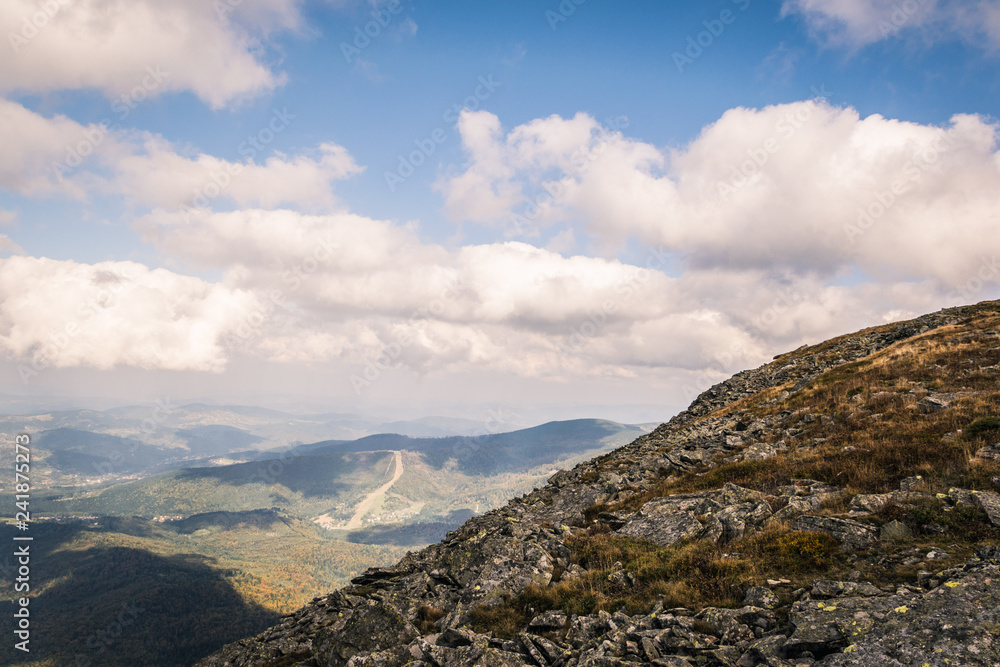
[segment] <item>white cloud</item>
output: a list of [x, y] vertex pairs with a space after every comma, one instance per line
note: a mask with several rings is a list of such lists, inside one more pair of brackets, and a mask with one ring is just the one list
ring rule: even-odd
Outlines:
[[240, 206], [272, 207], [287, 203], [314, 209], [328, 209], [336, 205], [332, 184], [362, 171], [344, 147], [326, 142], [313, 151], [291, 156], [278, 153], [259, 161], [233, 162], [205, 154], [185, 155], [160, 136], [122, 132], [95, 124], [85, 126], [62, 116], [47, 118], [13, 102], [0, 98], [0, 143], [7, 148], [0, 156], [0, 186], [30, 196], [62, 194], [84, 200], [95, 191], [120, 195], [138, 204], [153, 207], [209, 207], [219, 199]]
[[331, 191], [332, 183], [362, 171], [343, 147], [330, 143], [321, 144], [314, 157], [299, 155], [290, 157], [278, 153], [259, 164], [253, 161], [238, 163], [204, 154], [189, 158], [178, 154], [170, 144], [158, 137], [148, 137], [140, 151], [118, 159], [114, 167], [117, 172], [115, 189], [134, 200], [153, 207], [208, 206], [219, 197], [233, 201], [238, 207], [261, 206], [270, 208], [290, 203], [312, 208], [333, 207], [336, 201]]
[[104, 369], [127, 366], [153, 369], [219, 371], [225, 366], [226, 352], [220, 341], [240, 324], [256, 303], [254, 295], [160, 269], [154, 270], [133, 262], [105, 262], [91, 265], [29, 257], [0, 258], [0, 352], [26, 363], [28, 377], [47, 368], [90, 367]]
[[[137, 223], [145, 236], [174, 257], [182, 258], [204, 267], [227, 268], [229, 284], [257, 290], [282, 289], [299, 304], [322, 313], [324, 318], [338, 320], [358, 316], [406, 319], [416, 316], [470, 323], [521, 323], [529, 327], [552, 327], [587, 317], [587, 308], [600, 307], [601, 301], [616, 299], [615, 288], [632, 277], [636, 269], [614, 261], [584, 257], [565, 257], [518, 242], [463, 247], [453, 251], [421, 242], [413, 229], [350, 214], [308, 216], [290, 211], [249, 210], [224, 213], [197, 212], [186, 219], [181, 214], [157, 211]], [[429, 313], [430, 304], [440, 300], [439, 312]], [[651, 292], [654, 286], [634, 281], [638, 285]], [[629, 309], [647, 309], [634, 302]], [[661, 288], [658, 279], [646, 279]]]
[[0, 154], [0, 186], [28, 196], [49, 195], [60, 191], [83, 199], [86, 185], [63, 178], [53, 168], [53, 164], [89, 160], [94, 153], [113, 152], [114, 139], [99, 125], [82, 125], [63, 116], [47, 118], [29, 110], [17, 103], [0, 98], [0, 144], [5, 148]]
[[384, 81], [386, 77], [381, 73], [377, 64], [357, 56], [354, 63], [353, 71], [357, 72], [373, 83], [380, 83]]
[[418, 31], [418, 26], [411, 16], [400, 22], [400, 34], [412, 37], [416, 35]]
[[30, 0], [10, 0], [0, 5], [0, 31], [11, 43], [0, 51], [0, 91], [34, 92], [95, 87], [111, 97], [127, 94], [148, 79], [148, 68], [160, 69], [167, 74], [149, 93], [190, 90], [214, 109], [270, 90], [284, 82], [284, 75], [274, 72], [262, 56], [267, 37], [274, 31], [300, 28], [299, 0], [222, 0], [213, 3], [200, 0], [174, 0], [165, 3], [154, 0], [52, 0], [44, 4]]
[[[467, 112], [459, 129], [471, 159], [466, 171], [439, 183], [454, 218], [498, 225], [539, 202], [543, 206], [531, 223], [546, 224], [552, 220], [576, 220], [598, 241], [619, 246], [631, 238], [675, 252], [688, 268], [790, 271], [799, 276], [815, 274], [831, 280], [858, 267], [881, 280], [937, 280], [951, 287], [963, 281], [984, 250], [980, 239], [989, 238], [1000, 221], [1000, 156], [997, 152], [998, 127], [978, 116], [958, 115], [944, 128], [871, 116], [861, 119], [853, 109], [834, 107], [822, 102], [801, 102], [758, 109], [732, 109], [683, 149], [661, 150], [614, 133], [601, 133], [593, 118], [551, 118], [518, 127], [504, 135], [495, 115]], [[536, 184], [545, 181], [554, 197]]]
[[487, 372], [570, 381], [585, 377], [633, 377], [666, 371], [685, 374], [702, 389], [733, 371], [765, 362], [771, 354], [886, 319], [918, 314], [948, 303], [975, 301], [983, 288], [996, 291], [1000, 265], [976, 266], [964, 291], [949, 293], [936, 281], [832, 285], [817, 277], [756, 269], [694, 268], [675, 278], [661, 271], [670, 259], [653, 253], [635, 265], [594, 257], [568, 257], [517, 242], [468, 246], [450, 250], [420, 241], [413, 228], [347, 214], [309, 216], [289, 211], [250, 210], [225, 213], [198, 211], [188, 217], [157, 211], [140, 221], [140, 230], [170, 257], [225, 271], [217, 284], [124, 261], [88, 265], [20, 256], [0, 261], [0, 350], [21, 364], [219, 371], [239, 355], [274, 363], [304, 364], [340, 370], [345, 388], [375, 363], [402, 368], [419, 375]]
[[[232, 288], [251, 290], [260, 295], [277, 293], [282, 304], [268, 320], [269, 334], [253, 338], [255, 351], [280, 360], [317, 354], [322, 362], [336, 357], [359, 363], [378, 356], [400, 336], [413, 340], [400, 351], [400, 362], [423, 371], [468, 366], [501, 368], [523, 374], [559, 371], [575, 353], [569, 346], [580, 327], [591, 337], [590, 326], [626, 333], [633, 322], [659, 318], [672, 294], [671, 280], [662, 273], [599, 258], [565, 257], [521, 243], [504, 243], [463, 247], [452, 251], [420, 242], [413, 229], [352, 215], [305, 216], [292, 211], [255, 211], [223, 213], [201, 212], [184, 220], [180, 215], [156, 212], [139, 223], [146, 237], [172, 255], [204, 266], [227, 268], [225, 283]], [[299, 338], [309, 343], [298, 347]]]
[[[515, 205], [525, 201], [525, 191], [533, 184], [550, 181], [557, 170], [569, 173], [588, 160], [595, 140], [600, 141], [601, 127], [593, 118], [581, 112], [567, 120], [555, 115], [544, 119], [538, 119], [516, 128], [504, 136], [499, 118], [488, 112], [471, 112], [466, 110], [460, 114], [458, 128], [469, 159], [465, 173], [441, 179], [436, 187], [444, 196], [447, 211], [452, 218], [485, 223], [504, 222]], [[546, 215], [538, 215], [539, 222], [551, 222]], [[645, 156], [654, 161], [660, 160], [657, 154]]]
[[826, 40], [834, 45], [856, 48], [905, 34], [919, 32], [924, 39], [935, 41], [957, 38], [992, 49], [1000, 48], [1000, 8], [994, 0], [911, 0], [907, 2], [892, 0], [785, 0], [782, 9], [782, 16], [795, 15], [801, 16], [815, 37]]
[[14, 242], [5, 234], [0, 234], [0, 253], [5, 253], [23, 254], [24, 252], [20, 246]]
[[696, 267], [675, 278], [662, 272], [669, 259], [653, 253], [638, 266], [594, 257], [568, 257], [514, 241], [449, 249], [421, 242], [412, 228], [352, 215], [306, 216], [292, 211], [201, 212], [188, 219], [158, 211], [140, 223], [145, 236], [171, 255], [204, 266], [227, 269], [223, 283], [231, 290], [252, 291], [267, 308], [252, 334], [232, 342], [249, 354], [280, 362], [343, 363], [358, 370], [377, 358], [419, 373], [494, 371], [521, 376], [561, 378], [636, 375], [654, 369], [716, 370], [713, 377], [762, 362], [777, 350], [871, 324], [891, 312], [915, 315], [934, 308], [950, 298], [945, 287], [934, 281], [865, 283], [852, 286], [831, 285], [818, 277], [753, 268]]

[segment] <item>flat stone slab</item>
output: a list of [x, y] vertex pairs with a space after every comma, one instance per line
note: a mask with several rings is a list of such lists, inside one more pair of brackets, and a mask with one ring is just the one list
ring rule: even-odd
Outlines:
[[814, 651], [824, 652], [823, 641], [832, 648], [843, 645], [843, 652], [828, 656], [819, 663], [824, 667], [913, 667], [918, 666], [941, 667], [961, 665], [969, 667], [996, 667], [1000, 662], [1000, 589], [997, 585], [998, 566], [991, 565], [965, 576], [959, 576], [922, 595], [873, 598], [847, 598], [793, 605], [792, 615], [796, 628], [791, 649], [809, 647], [813, 641]]
[[615, 532], [622, 536], [646, 540], [662, 546], [668, 546], [685, 539], [695, 538], [703, 529], [703, 525], [698, 520], [694, 512], [686, 510], [674, 503], [656, 503], [652, 501], [645, 506], [623, 527]]
[[980, 448], [976, 453], [976, 457], [987, 459], [1000, 460], [1000, 443]]
[[845, 548], [863, 548], [877, 543], [880, 535], [879, 529], [873, 526], [852, 520], [820, 516], [804, 515], [797, 518], [793, 524], [793, 529], [803, 531], [822, 532], [830, 535], [842, 543]]

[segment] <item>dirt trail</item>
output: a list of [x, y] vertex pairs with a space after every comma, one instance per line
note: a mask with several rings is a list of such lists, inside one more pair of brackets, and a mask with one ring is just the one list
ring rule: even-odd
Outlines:
[[401, 452], [395, 450], [393, 459], [395, 467], [394, 475], [389, 481], [365, 497], [357, 506], [354, 514], [348, 523], [343, 528], [347, 530], [359, 530], [362, 526], [362, 519], [371, 509], [379, 499], [383, 497], [387, 492], [403, 474], [403, 468]]

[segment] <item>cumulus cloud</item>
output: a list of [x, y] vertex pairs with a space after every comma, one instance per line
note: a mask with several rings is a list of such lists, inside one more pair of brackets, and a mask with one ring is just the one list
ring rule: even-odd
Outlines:
[[263, 57], [265, 42], [273, 31], [299, 29], [301, 0], [252, 0], [208, 2], [201, 0], [174, 0], [166, 3], [153, 0], [57, 0], [41, 3], [31, 0], [11, 0], [0, 5], [0, 30], [11, 43], [0, 51], [0, 91], [42, 92], [68, 89], [95, 88], [112, 97], [130, 93], [147, 78], [149, 68], [162, 69], [166, 74], [149, 93], [189, 90], [215, 109], [270, 90], [284, 82], [284, 75], [273, 70]]
[[[601, 258], [567, 257], [518, 242], [477, 245], [450, 250], [421, 242], [412, 228], [346, 214], [310, 217], [290, 211], [201, 212], [188, 218], [158, 210], [138, 223], [146, 237], [170, 254], [203, 266], [226, 268], [226, 285], [274, 296], [283, 304], [274, 308], [275, 335], [253, 342], [258, 350], [279, 358], [318, 354], [323, 361], [336, 357], [360, 362], [378, 356], [400, 338], [408, 341], [399, 352], [399, 361], [425, 371], [464, 364], [515, 369], [520, 373], [557, 372], [572, 361], [572, 347], [600, 332], [618, 330], [624, 335], [633, 323], [663, 316], [672, 291], [671, 280], [664, 273]], [[310, 343], [296, 348], [291, 330]], [[285, 325], [291, 327], [288, 337], [279, 330]]]
[[289, 156], [277, 153], [258, 164], [252, 160], [246, 163], [232, 162], [205, 154], [189, 157], [179, 155], [169, 143], [158, 137], [149, 137], [143, 144], [141, 151], [119, 158], [114, 167], [117, 172], [116, 189], [134, 200], [154, 207], [209, 206], [214, 199], [222, 197], [242, 207], [257, 206], [271, 207], [291, 203], [313, 208], [332, 207], [336, 201], [331, 191], [332, 183], [362, 171], [345, 148], [332, 143], [322, 143], [313, 156], [305, 155]]
[[[263, 291], [269, 286], [286, 290], [297, 302], [323, 311], [324, 317], [338, 319], [359, 314], [397, 318], [432, 318], [472, 323], [521, 322], [531, 326], [546, 326], [586, 317], [587, 309], [615, 297], [614, 289], [637, 269], [616, 261], [585, 257], [566, 257], [525, 244], [512, 242], [463, 247], [453, 251], [421, 242], [413, 228], [350, 214], [310, 216], [286, 210], [253, 210], [218, 213], [202, 212], [187, 216], [158, 210], [137, 223], [147, 238], [175, 257], [184, 258], [202, 267], [227, 268], [227, 278], [232, 284]], [[428, 305], [440, 299], [442, 303], [431, 313]]]
[[966, 280], [984, 250], [980, 241], [996, 229], [1000, 207], [1000, 156], [997, 152], [998, 126], [978, 116], [957, 115], [946, 128], [899, 121], [877, 115], [861, 118], [855, 110], [812, 101], [756, 109], [732, 108], [684, 148], [662, 149], [604, 130], [590, 117], [555, 118], [520, 126], [503, 135], [495, 115], [467, 112], [459, 129], [471, 160], [464, 171], [439, 183], [453, 217], [487, 224], [545, 224], [552, 220], [576, 220], [596, 239], [622, 244], [633, 238], [676, 254], [688, 269], [729, 269], [782, 271], [831, 279], [859, 268], [882, 281], [934, 279], [952, 287]]
[[172, 257], [224, 272], [215, 283], [125, 261], [89, 265], [25, 257], [0, 260], [0, 351], [30, 368], [89, 366], [218, 371], [239, 355], [280, 363], [328, 364], [344, 370], [344, 388], [365, 383], [371, 369], [398, 367], [420, 374], [487, 372], [567, 380], [590, 376], [632, 377], [665, 370], [686, 374], [690, 391], [700, 390], [736, 370], [761, 363], [775, 352], [876, 322], [918, 314], [949, 302], [973, 301], [987, 283], [994, 286], [1000, 277], [996, 261], [978, 268], [982, 279], [949, 294], [935, 281], [832, 285], [818, 278], [750, 269], [693, 269], [674, 277], [664, 271], [670, 257], [655, 249], [635, 265], [609, 259], [561, 255], [518, 242], [485, 244], [449, 249], [421, 242], [412, 227], [345, 214], [310, 216], [290, 211], [251, 210], [222, 213], [198, 211], [188, 216], [157, 211], [140, 221], [142, 234]]
[[90, 367], [104, 369], [126, 366], [154, 369], [220, 371], [228, 358], [221, 340], [237, 327], [256, 303], [256, 297], [248, 292], [159, 269], [153, 270], [133, 262], [80, 263], [19, 256], [0, 260], [0, 349], [5, 355], [23, 362], [22, 375], [27, 379], [47, 368]]
[[0, 145], [5, 146], [0, 158], [0, 186], [28, 196], [48, 195], [60, 192], [83, 199], [87, 183], [68, 179], [52, 166], [61, 163], [65, 165], [67, 174], [75, 169], [67, 164], [80, 165], [95, 153], [115, 152], [114, 139], [99, 125], [83, 125], [63, 116], [48, 118], [27, 109], [18, 103], [0, 98]]
[[231, 341], [247, 353], [275, 361], [320, 363], [342, 362], [360, 369], [375, 363], [404, 367], [420, 373], [492, 370], [515, 375], [568, 378], [591, 375], [629, 376], [667, 367], [718, 379], [726, 373], [765, 361], [774, 351], [880, 321], [925, 312], [951, 297], [956, 303], [966, 299], [931, 281], [831, 285], [818, 277], [756, 268], [694, 268], [676, 277], [666, 274], [670, 253], [654, 249], [637, 264], [592, 257], [562, 255], [519, 242], [492, 243], [449, 249], [421, 242], [414, 228], [348, 214], [308, 216], [296, 212], [255, 210], [183, 216], [157, 211], [139, 223], [144, 235], [170, 255], [206, 267], [224, 268], [227, 288], [257, 293], [262, 312], [247, 319], [253, 333]]
[[834, 45], [856, 48], [908, 33], [920, 32], [923, 38], [934, 41], [957, 38], [992, 50], [1000, 46], [1000, 7], [991, 0], [909, 0], [902, 2], [895, 0], [785, 0], [782, 9], [782, 16], [799, 15], [806, 23], [813, 35]]
[[[331, 190], [333, 183], [362, 171], [345, 148], [333, 143], [323, 143], [315, 150], [292, 156], [277, 153], [261, 160], [256, 157], [257, 149], [248, 145], [245, 152], [255, 157], [243, 162], [233, 162], [205, 154], [187, 155], [160, 136], [113, 130], [102, 124], [84, 125], [62, 116], [47, 118], [12, 101], [0, 99], [0, 141], [7, 148], [0, 157], [0, 186], [30, 196], [59, 194], [82, 199], [95, 192], [121, 195], [138, 204], [153, 207], [208, 207], [221, 200], [240, 206], [274, 207], [285, 203], [310, 208], [331, 208], [337, 202]], [[286, 124], [290, 121], [279, 112], [273, 120]]]

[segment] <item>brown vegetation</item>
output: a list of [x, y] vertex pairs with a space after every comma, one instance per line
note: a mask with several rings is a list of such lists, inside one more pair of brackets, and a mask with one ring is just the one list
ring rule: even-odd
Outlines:
[[[744, 419], [766, 417], [780, 421], [787, 434], [771, 433], [764, 441], [784, 440], [788, 448], [771, 459], [722, 463], [680, 475], [661, 472], [662, 481], [652, 489], [631, 494], [624, 488], [617, 502], [593, 505], [584, 516], [587, 529], [568, 539], [573, 561], [588, 570], [581, 576], [496, 599], [472, 612], [476, 628], [511, 637], [534, 615], [553, 608], [573, 614], [589, 614], [600, 610], [647, 614], [653, 606], [696, 608], [739, 605], [747, 588], [770, 579], [791, 579], [791, 588], [821, 578], [846, 578], [850, 572], [882, 584], [913, 580], [920, 565], [878, 558], [876, 553], [857, 552], [848, 558], [828, 535], [793, 531], [781, 523], [721, 546], [704, 539], [665, 547], [612, 535], [597, 519], [602, 512], [629, 513], [657, 496], [717, 489], [728, 482], [770, 494], [776, 510], [778, 488], [796, 479], [812, 479], [840, 487], [845, 493], [825, 503], [821, 514], [845, 514], [854, 494], [892, 492], [908, 477], [923, 476], [922, 492], [945, 493], [952, 487], [985, 491], [1000, 486], [1000, 461], [975, 458], [976, 450], [1000, 441], [1000, 315], [986, 307], [971, 319], [900, 342], [861, 360], [836, 367], [781, 401], [773, 400], [794, 386], [777, 387], [741, 400], [701, 419], [742, 413]], [[946, 532], [949, 552], [956, 558], [968, 557], [978, 544], [997, 540], [997, 532], [980, 509], [949, 506], [932, 498], [902, 507], [891, 504], [866, 520], [877, 525], [899, 520], [914, 530], [914, 536], [895, 549], [932, 545], [939, 536], [928, 529]], [[834, 351], [836, 340], [781, 356], [777, 363], [790, 364], [803, 355]], [[939, 410], [919, 405], [922, 398], [945, 394], [951, 405]], [[597, 480], [597, 472], [590, 471], [582, 481]]]

